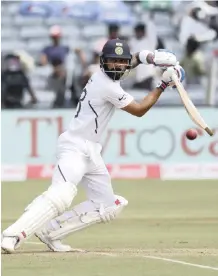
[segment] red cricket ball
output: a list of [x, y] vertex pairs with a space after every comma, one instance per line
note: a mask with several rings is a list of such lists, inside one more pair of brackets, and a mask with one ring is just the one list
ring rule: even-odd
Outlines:
[[197, 131], [195, 129], [191, 129], [187, 131], [186, 134], [187, 139], [192, 140], [196, 139], [197, 137]]

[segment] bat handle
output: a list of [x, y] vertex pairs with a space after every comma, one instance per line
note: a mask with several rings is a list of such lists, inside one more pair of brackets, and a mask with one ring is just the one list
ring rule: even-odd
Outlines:
[[214, 132], [208, 127], [206, 127], [205, 130], [210, 136], [213, 136], [214, 134]]

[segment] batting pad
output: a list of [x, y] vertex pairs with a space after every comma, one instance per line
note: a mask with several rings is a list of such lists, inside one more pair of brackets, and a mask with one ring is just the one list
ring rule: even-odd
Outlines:
[[44, 224], [65, 211], [70, 205], [73, 199], [77, 192], [77, 188], [73, 183], [65, 182], [60, 185], [50, 186], [48, 190], [34, 202], [29, 206], [27, 210], [14, 224], [9, 227], [3, 232], [3, 236], [17, 236], [21, 240], [29, 237], [35, 233], [36, 231], [44, 226]]
[[105, 216], [108, 220], [102, 219], [100, 212], [100, 208], [98, 211], [92, 201], [86, 201], [81, 203], [73, 208], [71, 212], [71, 216], [69, 219], [69, 211], [67, 215], [63, 214], [62, 216], [55, 218], [56, 222], [62, 222], [59, 224], [59, 228], [49, 232], [48, 236], [50, 240], [57, 240], [62, 239], [74, 232], [78, 231], [95, 224], [112, 220], [116, 218], [118, 214], [122, 211], [125, 206], [127, 206], [128, 202], [126, 199], [120, 196], [115, 196], [116, 200], [114, 205], [104, 208], [103, 216]]

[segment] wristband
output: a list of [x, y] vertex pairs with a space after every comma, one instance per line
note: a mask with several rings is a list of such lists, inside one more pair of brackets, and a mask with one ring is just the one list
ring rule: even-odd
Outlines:
[[159, 84], [155, 87], [160, 88], [162, 89], [163, 92], [167, 87], [169, 85], [166, 85], [168, 84], [163, 81], [159, 82], [161, 83], [157, 83]]

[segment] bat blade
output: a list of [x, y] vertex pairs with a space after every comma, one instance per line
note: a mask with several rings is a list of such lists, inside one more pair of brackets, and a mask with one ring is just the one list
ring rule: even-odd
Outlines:
[[203, 129], [211, 136], [213, 136], [214, 133], [213, 132], [208, 126], [193, 103], [189, 97], [186, 91], [181, 83], [178, 78], [176, 74], [173, 74], [172, 78], [177, 88], [177, 90], [183, 103], [186, 110], [189, 116], [196, 125]]

